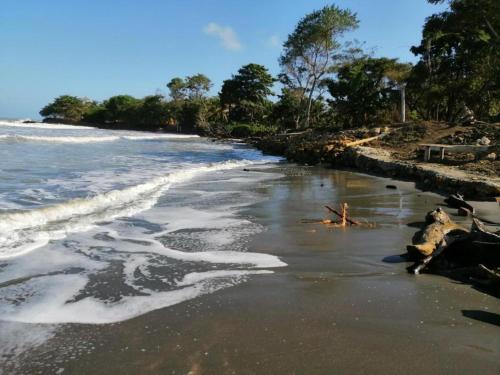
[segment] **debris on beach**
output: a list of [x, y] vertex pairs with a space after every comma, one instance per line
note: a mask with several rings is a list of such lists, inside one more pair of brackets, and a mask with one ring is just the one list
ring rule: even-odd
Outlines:
[[302, 222], [305, 223], [321, 224], [326, 225], [330, 227], [340, 227], [344, 228], [350, 226], [360, 226], [373, 227], [375, 224], [362, 222], [352, 219], [349, 215], [348, 209], [349, 207], [347, 203], [341, 203], [339, 211], [328, 205], [323, 206], [328, 210], [328, 212], [334, 215], [339, 219], [303, 219]]
[[425, 219], [426, 227], [414, 237], [413, 244], [407, 246], [408, 255], [413, 258], [418, 258], [422, 256], [425, 258], [414, 268], [414, 273], [417, 274], [429, 264], [433, 259], [444, 251], [453, 243], [464, 239], [469, 235], [469, 231], [452, 221], [450, 217], [440, 207], [427, 214]]
[[[469, 230], [454, 222], [442, 208], [437, 208], [426, 215], [424, 227], [415, 234], [411, 245], [407, 245], [407, 255], [409, 259], [414, 260], [415, 264], [408, 268], [409, 272], [419, 275], [425, 268], [434, 273], [444, 274], [450, 277], [483, 285], [491, 285], [500, 286], [500, 230], [490, 228], [500, 227], [500, 224], [479, 218], [473, 214], [473, 208], [465, 208], [473, 219]], [[454, 208], [465, 201], [456, 199], [446, 200], [449, 205]]]
[[[465, 201], [463, 196], [461, 194], [457, 193], [449, 196], [448, 198], [444, 199], [444, 201], [449, 207], [456, 208], [459, 210], [459, 215], [461, 211], [462, 212], [474, 214], [475, 213], [475, 209], [469, 203]], [[463, 215], [466, 216], [468, 215]]]
[[341, 212], [339, 212], [326, 204], [325, 207], [330, 212], [338, 216], [341, 220], [339, 223], [339, 221], [331, 223], [327, 223], [330, 224], [335, 224], [333, 225], [344, 227], [348, 225], [346, 224], [353, 225], [360, 225], [360, 223], [349, 218], [348, 215], [348, 204], [346, 203], [342, 203], [341, 206]]

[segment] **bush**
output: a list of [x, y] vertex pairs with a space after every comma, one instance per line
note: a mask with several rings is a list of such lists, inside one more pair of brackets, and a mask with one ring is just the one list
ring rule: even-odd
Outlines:
[[277, 132], [277, 127], [273, 126], [269, 126], [260, 124], [252, 124], [236, 123], [230, 125], [229, 132], [232, 137], [241, 138], [260, 136], [268, 135], [269, 134], [273, 134]]

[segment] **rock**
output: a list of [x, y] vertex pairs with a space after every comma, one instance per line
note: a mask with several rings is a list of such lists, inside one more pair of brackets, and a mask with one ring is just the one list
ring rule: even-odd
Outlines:
[[479, 145], [483, 145], [486, 146], [490, 144], [491, 142], [491, 140], [485, 136], [481, 137], [483, 138], [478, 139], [476, 143]]
[[484, 158], [487, 160], [492, 161], [494, 161], [498, 158], [497, 157], [496, 153], [492, 152], [492, 153], [487, 154]]

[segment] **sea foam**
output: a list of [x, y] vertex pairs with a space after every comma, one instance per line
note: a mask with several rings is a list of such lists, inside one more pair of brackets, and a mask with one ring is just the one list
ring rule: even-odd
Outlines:
[[204, 165], [170, 173], [169, 175], [155, 178], [145, 183], [133, 186], [120, 190], [114, 190], [88, 198], [75, 199], [56, 205], [24, 211], [0, 214], [0, 259], [21, 255], [47, 244], [52, 239], [64, 238], [67, 233], [89, 230], [96, 221], [110, 220], [123, 216], [131, 216], [152, 207], [163, 192], [169, 188], [171, 184], [188, 180], [202, 173], [212, 172], [245, 166], [253, 163], [249, 161], [227, 161], [208, 165]]
[[181, 139], [198, 138], [198, 135], [169, 134], [155, 135], [133, 136], [41, 136], [21, 135], [17, 134], [13, 135], [7, 135], [0, 135], [0, 140], [23, 142], [39, 142], [62, 143], [88, 143], [109, 142], [116, 141], [121, 139], [134, 141], [147, 140], [170, 140]]

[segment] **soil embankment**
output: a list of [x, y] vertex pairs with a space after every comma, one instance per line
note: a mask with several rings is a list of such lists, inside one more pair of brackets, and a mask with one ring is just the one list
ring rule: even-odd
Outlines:
[[[418, 187], [423, 189], [447, 193], [459, 192], [469, 198], [484, 200], [491, 200], [500, 195], [500, 180], [499, 176], [500, 162], [497, 158], [498, 153], [498, 140], [500, 136], [500, 124], [486, 124], [467, 127], [450, 125], [439, 123], [426, 123], [424, 124], [407, 124], [384, 129], [362, 129], [345, 131], [334, 133], [321, 133], [310, 131], [299, 133], [286, 134], [254, 140], [253, 144], [265, 152], [282, 155], [291, 161], [312, 165], [319, 164], [336, 167], [351, 168], [372, 174], [415, 181]], [[489, 149], [487, 155], [477, 155], [462, 153], [447, 154], [444, 160], [434, 160], [423, 162], [422, 153], [419, 149], [420, 143], [434, 143], [454, 145], [474, 144], [484, 136], [489, 142]], [[369, 143], [370, 147], [365, 146], [345, 147], [351, 142], [370, 137], [385, 131], [388, 135]]]

